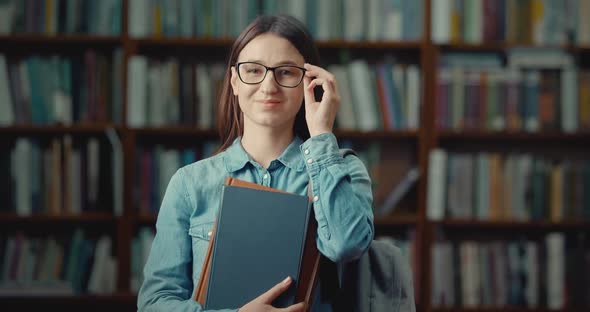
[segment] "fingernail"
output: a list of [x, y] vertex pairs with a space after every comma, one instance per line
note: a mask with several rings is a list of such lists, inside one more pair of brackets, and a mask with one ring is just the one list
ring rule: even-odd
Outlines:
[[284, 280], [283, 281], [284, 284], [288, 284], [290, 281], [290, 277], [289, 276]]

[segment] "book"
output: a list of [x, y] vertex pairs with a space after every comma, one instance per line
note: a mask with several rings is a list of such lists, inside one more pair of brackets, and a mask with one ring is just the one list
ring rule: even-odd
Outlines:
[[[288, 193], [275, 189], [228, 177], [224, 186], [218, 220], [214, 226], [194, 299], [207, 309], [212, 309], [242, 306], [265, 292], [287, 276], [293, 278], [293, 285], [272, 303], [277, 307], [285, 307], [303, 301], [307, 302], [307, 308], [311, 307], [312, 295], [318, 276], [320, 255], [315, 242], [317, 227], [311, 204], [311, 199], [305, 196]], [[245, 240], [243, 228], [245, 223], [251, 232]], [[238, 258], [240, 265], [235, 265]]]

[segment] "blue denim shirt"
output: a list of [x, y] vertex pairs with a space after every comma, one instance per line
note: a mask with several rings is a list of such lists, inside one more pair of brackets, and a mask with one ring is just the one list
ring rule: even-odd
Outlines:
[[[143, 311], [203, 311], [202, 307], [193, 299], [209, 241], [209, 235], [219, 208], [222, 186], [226, 177], [229, 176], [294, 193], [307, 195], [307, 184], [311, 181], [314, 200], [314, 210], [318, 225], [317, 245], [320, 252], [334, 262], [342, 262], [358, 258], [368, 247], [374, 236], [371, 181], [365, 166], [359, 158], [353, 155], [343, 157], [340, 153], [336, 138], [332, 133], [325, 133], [311, 138], [304, 142], [297, 136], [277, 159], [272, 161], [267, 169], [251, 159], [242, 146], [238, 137], [228, 149], [212, 157], [195, 162], [178, 170], [170, 180], [157, 218], [156, 233], [144, 271], [144, 281], [138, 294], [138, 310]], [[322, 302], [317, 291], [312, 311], [331, 311], [329, 304]], [[231, 312], [240, 307], [227, 307]]]

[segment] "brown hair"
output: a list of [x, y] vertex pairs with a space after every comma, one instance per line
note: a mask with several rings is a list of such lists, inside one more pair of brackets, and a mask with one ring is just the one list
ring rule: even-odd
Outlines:
[[[230, 82], [231, 76], [231, 67], [234, 66], [241, 51], [251, 40], [260, 35], [266, 33], [272, 33], [288, 40], [298, 51], [304, 58], [305, 62], [310, 64], [319, 65], [319, 53], [311, 35], [302, 22], [291, 16], [285, 15], [264, 15], [256, 18], [253, 22], [249, 24], [233, 43], [227, 65], [225, 76], [222, 87], [217, 118], [217, 124], [219, 136], [221, 140], [221, 145], [217, 152], [221, 152], [230, 146], [237, 137], [243, 135], [243, 115], [240, 110], [237, 97], [233, 94]], [[294, 126], [294, 133], [304, 140], [308, 139], [310, 136], [305, 117], [305, 105], [302, 105], [296, 116]]]

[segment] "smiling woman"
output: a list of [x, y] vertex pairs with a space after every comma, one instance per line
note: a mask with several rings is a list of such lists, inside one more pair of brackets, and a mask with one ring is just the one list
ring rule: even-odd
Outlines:
[[[249, 25], [236, 40], [230, 53], [219, 106], [218, 126], [222, 144], [216, 155], [179, 169], [170, 181], [159, 212], [156, 226], [157, 231], [144, 271], [144, 280], [138, 296], [138, 310], [161, 311], [202, 311], [201, 305], [192, 299], [199, 281], [210, 236], [203, 234], [211, 231], [219, 210], [222, 186], [228, 176], [301, 195], [308, 195], [308, 184], [314, 199], [313, 207], [318, 227], [316, 244], [322, 255], [337, 265], [358, 258], [366, 251], [374, 236], [371, 182], [367, 171], [360, 159], [353, 154], [345, 155], [341, 152], [332, 130], [340, 100], [337, 83], [333, 75], [319, 66], [319, 58], [316, 46], [304, 25], [293, 17], [281, 15], [277, 16], [260, 16]], [[242, 307], [227, 307], [243, 311], [277, 311], [270, 303], [290, 286], [292, 282], [289, 277]], [[324, 296], [321, 280], [313, 299], [312, 311], [332, 311], [332, 302]], [[298, 303], [280, 311], [305, 311], [304, 303]], [[321, 100], [317, 100], [314, 88], [322, 89]]]

